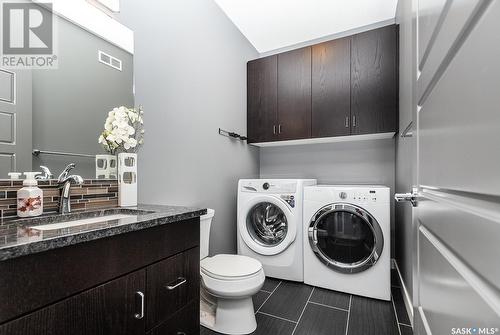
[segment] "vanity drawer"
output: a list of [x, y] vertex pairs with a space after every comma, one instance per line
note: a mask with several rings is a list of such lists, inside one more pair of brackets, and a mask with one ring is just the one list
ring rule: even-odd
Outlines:
[[157, 327], [150, 331], [147, 335], [190, 335], [199, 334], [200, 329], [199, 320], [199, 301], [200, 300], [196, 299], [180, 310], [176, 313], [168, 320]]
[[175, 313], [192, 301], [199, 301], [199, 285], [200, 281], [199, 266], [200, 259], [199, 248], [197, 247], [183, 252], [169, 258], [147, 267], [147, 314], [147, 329], [151, 329], [170, 318]]

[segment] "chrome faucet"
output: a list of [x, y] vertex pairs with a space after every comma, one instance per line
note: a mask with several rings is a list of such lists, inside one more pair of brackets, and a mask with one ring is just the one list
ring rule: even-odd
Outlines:
[[72, 183], [79, 185], [83, 184], [83, 178], [78, 175], [69, 175], [70, 170], [71, 170], [77, 165], [74, 163], [69, 163], [66, 167], [61, 173], [58, 178], [58, 185], [60, 190], [59, 209], [60, 214], [71, 213], [70, 196], [70, 188]]
[[38, 180], [48, 180], [53, 179], [54, 176], [53, 175], [50, 170], [47, 166], [40, 166], [41, 171], [42, 169], [42, 174], [35, 177]]

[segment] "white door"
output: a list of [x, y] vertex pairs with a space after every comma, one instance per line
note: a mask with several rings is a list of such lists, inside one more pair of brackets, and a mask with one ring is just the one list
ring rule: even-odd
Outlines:
[[417, 206], [413, 212], [415, 231], [415, 244], [413, 296], [415, 334], [500, 334], [500, 73], [500, 1], [476, 0], [418, 0], [414, 16], [417, 27], [416, 45], [418, 69], [416, 83], [416, 148], [414, 160], [416, 175]]
[[32, 157], [31, 153], [32, 147], [32, 93], [31, 70], [25, 70], [13, 71], [0, 68], [0, 179], [8, 178], [8, 172], [19, 171], [17, 172], [31, 171], [32, 167]]

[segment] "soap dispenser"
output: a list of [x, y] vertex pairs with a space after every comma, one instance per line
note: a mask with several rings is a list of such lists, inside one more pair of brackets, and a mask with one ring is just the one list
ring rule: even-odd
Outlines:
[[26, 172], [23, 174], [27, 177], [23, 182], [23, 187], [17, 191], [17, 215], [20, 217], [29, 217], [38, 216], [43, 213], [43, 192], [37, 185], [36, 175], [40, 174], [40, 172]]

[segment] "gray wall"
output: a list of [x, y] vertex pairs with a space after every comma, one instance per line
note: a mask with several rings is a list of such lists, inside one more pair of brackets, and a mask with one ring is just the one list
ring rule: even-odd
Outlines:
[[[59, 65], [57, 69], [37, 70], [33, 71], [33, 148], [46, 150], [93, 154], [104, 153], [97, 141], [108, 112], [114, 107], [122, 105], [134, 106], [133, 87], [133, 56], [129, 53], [72, 23], [60, 17], [56, 17], [58, 28], [57, 38], [58, 46], [57, 55]], [[38, 170], [38, 165], [47, 165], [55, 175], [70, 161], [76, 162], [77, 166], [74, 172], [86, 177], [95, 177], [95, 159], [42, 155], [33, 159], [33, 169]], [[122, 60], [122, 72], [107, 66], [98, 61], [98, 49]]]
[[246, 61], [259, 57], [257, 52], [212, 0], [159, 0], [153, 1], [121, 0], [121, 14], [116, 18], [135, 31], [134, 67], [136, 88], [136, 103], [144, 105], [146, 134], [144, 147], [139, 153], [139, 201], [144, 203], [198, 206], [215, 208], [216, 213], [211, 232], [211, 253], [236, 252], [236, 199], [238, 178], [258, 178], [259, 164], [258, 149], [218, 135], [218, 127], [246, 134]]
[[[413, 120], [414, 92], [415, 55], [414, 48], [415, 43], [412, 19], [412, 1], [399, 1], [397, 11], [397, 22], [400, 26], [400, 61], [399, 118], [400, 122], [399, 127], [402, 133]], [[396, 205], [395, 211], [396, 243], [396, 261], [401, 272], [405, 285], [411, 297], [413, 290], [412, 268], [413, 264], [413, 228], [412, 207], [407, 203], [401, 203]], [[396, 192], [401, 193], [410, 192], [413, 184], [414, 138], [410, 137], [403, 138], [397, 135], [396, 144]]]
[[[394, 191], [395, 185], [395, 154], [394, 139], [385, 139], [385, 140], [350, 142], [280, 147], [261, 148], [260, 159], [260, 178], [316, 178], [320, 184], [382, 184], [391, 188], [391, 195]], [[394, 205], [392, 201], [391, 206], [391, 217], [394, 217]], [[394, 223], [391, 221], [391, 235], [394, 236]], [[394, 242], [390, 252], [394, 255]]]

